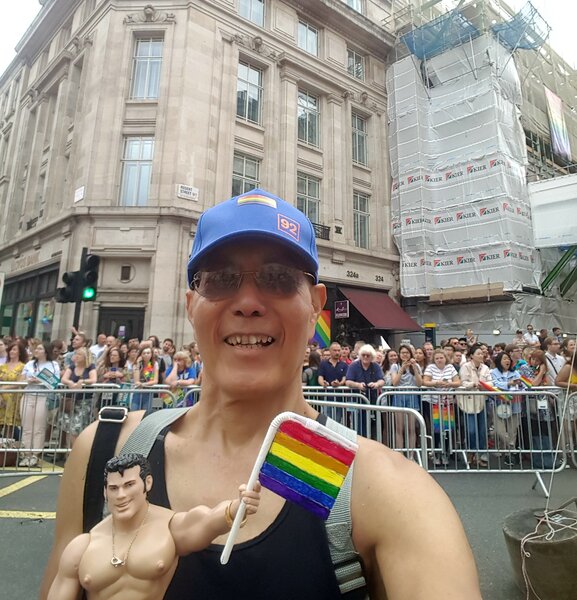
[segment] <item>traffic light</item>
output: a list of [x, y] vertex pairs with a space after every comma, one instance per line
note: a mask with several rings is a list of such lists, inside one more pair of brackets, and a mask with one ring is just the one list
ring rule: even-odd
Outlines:
[[56, 295], [56, 302], [63, 303], [72, 303], [77, 301], [79, 292], [80, 274], [79, 270], [72, 272], [65, 272], [62, 277], [62, 282], [64, 283], [64, 287], [58, 288]]
[[100, 256], [88, 254], [81, 263], [80, 272], [79, 294], [78, 301], [94, 301], [96, 297], [98, 280], [98, 272], [100, 260]]

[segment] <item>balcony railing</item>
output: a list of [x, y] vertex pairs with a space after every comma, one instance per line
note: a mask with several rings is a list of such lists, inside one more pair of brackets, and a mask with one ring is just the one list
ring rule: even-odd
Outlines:
[[317, 239], [330, 240], [330, 227], [328, 226], [316, 223], [312, 223]]

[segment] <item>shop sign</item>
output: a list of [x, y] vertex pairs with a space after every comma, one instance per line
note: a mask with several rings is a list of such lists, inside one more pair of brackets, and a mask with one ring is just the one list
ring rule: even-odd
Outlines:
[[343, 300], [341, 301], [334, 301], [334, 315], [335, 319], [342, 319], [349, 318], [349, 300]]

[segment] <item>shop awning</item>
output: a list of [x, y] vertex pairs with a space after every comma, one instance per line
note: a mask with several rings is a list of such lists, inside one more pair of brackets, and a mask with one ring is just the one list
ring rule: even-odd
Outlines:
[[405, 332], [414, 331], [420, 331], [421, 327], [396, 303], [384, 292], [382, 292], [343, 287], [338, 287], [345, 296], [355, 307], [375, 328], [389, 330]]

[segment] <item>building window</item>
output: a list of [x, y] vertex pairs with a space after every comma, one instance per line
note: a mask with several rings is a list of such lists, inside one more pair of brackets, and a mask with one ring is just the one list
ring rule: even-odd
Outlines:
[[353, 215], [354, 237], [354, 242], [356, 247], [364, 248], [368, 248], [369, 236], [369, 224], [370, 220], [369, 205], [369, 196], [365, 194], [357, 192], [354, 192], [353, 197]]
[[232, 196], [237, 196], [260, 186], [260, 160], [255, 158], [238, 153], [234, 154], [233, 168], [232, 191]]
[[319, 98], [303, 90], [299, 90], [298, 95], [298, 139], [314, 146], [319, 146], [320, 132], [320, 119]]
[[148, 203], [152, 169], [152, 163], [154, 148], [154, 137], [129, 137], [125, 138], [122, 165], [122, 178], [120, 204], [124, 206], [146, 206]]
[[320, 179], [301, 173], [297, 173], [297, 208], [302, 212], [314, 223], [319, 223], [320, 219], [319, 215], [320, 209]]
[[364, 80], [365, 76], [365, 57], [362, 55], [351, 49], [347, 49], [347, 70], [349, 74], [356, 78], [360, 80]]
[[363, 12], [363, 4], [362, 0], [344, 0], [345, 3], [356, 11], [362, 14]]
[[261, 112], [263, 92], [262, 83], [262, 71], [248, 64], [240, 62], [238, 66], [237, 89], [237, 117], [247, 121], [259, 124], [261, 123]]
[[367, 120], [355, 113], [352, 113], [352, 155], [354, 163], [366, 166], [368, 164], [367, 155]]
[[131, 99], [157, 99], [159, 95], [161, 64], [162, 66], [163, 39], [159, 38], [136, 39], [133, 61], [133, 68], [131, 94]]
[[313, 55], [318, 56], [318, 29], [303, 21], [299, 21], [298, 26], [298, 47]]
[[239, 0], [239, 14], [246, 19], [262, 27], [264, 24], [264, 0]]

